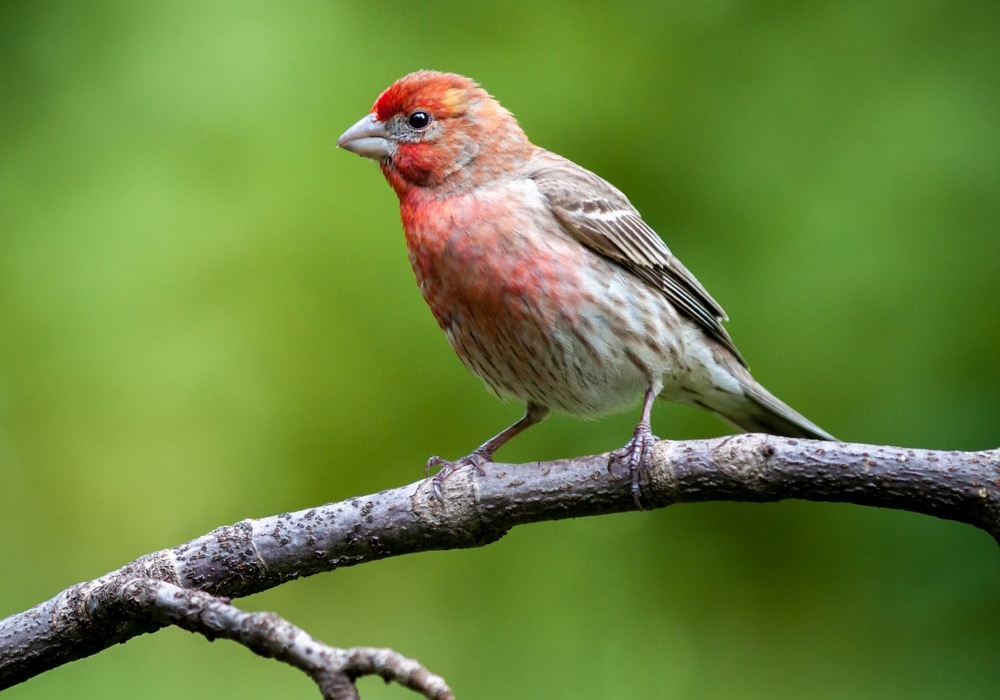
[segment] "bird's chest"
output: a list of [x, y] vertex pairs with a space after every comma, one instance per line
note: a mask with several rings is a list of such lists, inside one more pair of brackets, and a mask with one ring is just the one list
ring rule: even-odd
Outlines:
[[403, 220], [410, 261], [422, 293], [441, 327], [447, 332], [461, 332], [464, 327], [477, 333], [499, 325], [512, 332], [524, 324], [535, 326], [547, 324], [558, 307], [566, 303], [577, 282], [567, 259], [575, 250], [550, 214], [526, 192], [494, 191], [475, 196], [454, 197], [444, 201], [429, 201], [403, 210]]
[[[579, 415], [595, 415], [629, 403], [640, 395], [645, 380], [638, 364], [630, 361], [625, 343], [642, 332], [641, 322], [628, 302], [637, 281], [569, 236], [541, 202], [510, 194], [427, 203], [402, 212], [411, 263], [425, 300], [463, 363], [496, 393]], [[647, 351], [640, 347], [634, 356], [638, 358]]]

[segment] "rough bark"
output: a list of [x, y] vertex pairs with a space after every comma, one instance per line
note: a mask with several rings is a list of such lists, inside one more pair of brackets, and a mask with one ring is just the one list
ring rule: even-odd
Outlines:
[[[356, 698], [353, 679], [373, 672], [437, 699], [452, 696], [443, 681], [416, 664], [387, 650], [336, 650], [321, 644], [276, 616], [245, 613], [230, 606], [228, 599], [255, 593], [297, 578], [401, 554], [486, 545], [519, 524], [634, 510], [629, 477], [616, 467], [609, 470], [607, 454], [566, 460], [518, 465], [496, 463], [458, 470], [445, 481], [442, 500], [435, 498], [430, 480], [293, 513], [245, 521], [220, 528], [180, 546], [146, 555], [103, 577], [71, 587], [31, 609], [0, 621], [0, 689], [172, 623], [208, 635], [234, 639], [263, 655], [279, 658], [308, 672], [323, 687], [324, 674], [331, 675], [325, 697]], [[675, 503], [716, 500], [767, 502], [790, 498], [858, 504], [911, 511], [966, 523], [986, 531], [1000, 544], [1000, 451], [954, 452], [800, 440], [760, 435], [739, 435], [715, 440], [658, 442], [642, 482], [642, 506], [650, 510]], [[335, 660], [328, 666], [310, 666], [299, 653], [305, 647]]]

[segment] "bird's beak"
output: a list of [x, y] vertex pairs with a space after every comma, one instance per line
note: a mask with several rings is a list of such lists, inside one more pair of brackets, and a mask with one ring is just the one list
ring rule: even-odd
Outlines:
[[374, 114], [368, 114], [342, 134], [337, 142], [337, 146], [361, 156], [377, 160], [387, 157], [390, 153], [389, 148], [390, 144], [384, 124], [378, 121]]

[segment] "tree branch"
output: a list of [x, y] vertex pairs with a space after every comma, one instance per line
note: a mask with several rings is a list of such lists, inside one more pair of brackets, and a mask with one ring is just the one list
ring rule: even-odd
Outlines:
[[[349, 690], [333, 688], [326, 697], [352, 697], [354, 677], [374, 672], [434, 698], [451, 697], [444, 682], [415, 663], [384, 650], [331, 650], [275, 615], [242, 613], [220, 599], [248, 595], [303, 576], [412, 552], [481, 546], [494, 541], [518, 524], [634, 510], [629, 480], [618, 468], [609, 473], [607, 454], [567, 460], [519, 465], [486, 464], [480, 476], [473, 467], [459, 470], [445, 480], [443, 502], [436, 500], [429, 480], [303, 511], [235, 523], [179, 546], [147, 555], [93, 581], [77, 584], [32, 609], [0, 621], [0, 690], [48, 670], [171, 623], [211, 636], [225, 636], [305, 670], [320, 682], [326, 672], [335, 686], [346, 679]], [[642, 486], [643, 506], [657, 509], [674, 503], [719, 500], [766, 502], [789, 498], [850, 503], [912, 511], [963, 522], [982, 529], [1000, 543], [1000, 451], [952, 452], [800, 440], [753, 434], [698, 441], [658, 442]], [[317, 670], [311, 655], [330, 657], [329, 671]]]
[[354, 682], [358, 677], [375, 674], [415, 690], [433, 700], [451, 700], [453, 696], [443, 679], [430, 673], [416, 662], [388, 649], [358, 648], [343, 650], [327, 646], [274, 613], [247, 613], [230, 604], [228, 600], [195, 590], [181, 588], [173, 584], [153, 579], [132, 579], [120, 584], [108, 584], [90, 594], [90, 617], [101, 616], [112, 622], [127, 619], [159, 625], [173, 625], [204, 635], [210, 642], [219, 637], [236, 641], [261, 656], [277, 659], [303, 671], [316, 682], [325, 700], [355, 700], [358, 696]]

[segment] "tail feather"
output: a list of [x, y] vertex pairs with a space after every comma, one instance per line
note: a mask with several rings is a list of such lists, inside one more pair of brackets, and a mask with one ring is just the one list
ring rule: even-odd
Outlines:
[[746, 370], [738, 371], [733, 372], [743, 388], [745, 398], [736, 406], [722, 410], [716, 409], [717, 414], [740, 429], [749, 432], [760, 432], [782, 436], [831, 441], [836, 439], [830, 434], [806, 418], [776, 397], [761, 385]]

